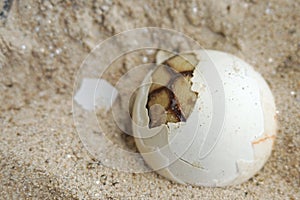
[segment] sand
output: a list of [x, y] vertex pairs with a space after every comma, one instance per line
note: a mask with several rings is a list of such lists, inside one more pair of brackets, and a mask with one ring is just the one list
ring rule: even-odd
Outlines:
[[[169, 1], [148, 2], [144, 1], [60, 1], [56, 0], [46, 1], [14, 1], [10, 9], [5, 4], [6, 0], [0, 3], [0, 9], [4, 8], [5, 12], [0, 17], [0, 173], [0, 199], [7, 199], [221, 199], [300, 199], [300, 22], [300, 2], [275, 0], [269, 1], [190, 1], [189, 3]], [[83, 145], [77, 133], [72, 116], [72, 104], [73, 86], [80, 64], [90, 51], [99, 42], [119, 32], [134, 28], [148, 26], [163, 27], [183, 32], [196, 40], [205, 48], [225, 51], [233, 54], [253, 65], [256, 70], [260, 72], [269, 84], [276, 100], [279, 128], [277, 138], [272, 155], [262, 170], [254, 177], [244, 184], [225, 188], [207, 188], [181, 185], [173, 183], [154, 173], [126, 173], [106, 167], [101, 162], [94, 159]]]

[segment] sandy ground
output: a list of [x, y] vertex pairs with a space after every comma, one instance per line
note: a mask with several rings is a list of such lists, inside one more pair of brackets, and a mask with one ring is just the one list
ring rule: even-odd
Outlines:
[[[0, 16], [0, 182], [0, 199], [200, 199], [300, 199], [300, 22], [300, 1], [282, 1], [278, 0], [266, 1], [192, 1], [188, 3], [169, 1], [103, 1], [65, 0], [36, 1], [32, 0], [25, 1], [15, 0], [8, 13], [7, 0], [0, 2], [0, 9], [5, 10]], [[205, 48], [221, 50], [234, 54], [250, 63], [262, 74], [269, 84], [275, 97], [278, 111], [279, 130], [273, 154], [263, 169], [249, 181], [241, 185], [224, 188], [208, 188], [179, 185], [171, 182], [153, 173], [140, 174], [119, 172], [106, 167], [91, 157], [78, 137], [72, 117], [72, 96], [74, 79], [81, 62], [93, 47], [99, 42], [121, 31], [144, 26], [154, 26], [174, 29], [183, 32], [196, 40]]]

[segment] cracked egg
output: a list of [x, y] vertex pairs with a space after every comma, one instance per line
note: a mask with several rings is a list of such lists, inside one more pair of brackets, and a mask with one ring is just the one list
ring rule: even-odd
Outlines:
[[[163, 176], [178, 183], [206, 186], [223, 186], [239, 184], [249, 179], [261, 169], [270, 155], [276, 133], [276, 119], [274, 98], [267, 84], [260, 74], [254, 71], [253, 67], [242, 60], [232, 55], [218, 51], [200, 50], [187, 53], [173, 54], [162, 51], [158, 51], [156, 59], [157, 65], [145, 78], [137, 93], [132, 112], [133, 122], [133, 131], [136, 144], [146, 163], [154, 170]], [[213, 74], [207, 73], [213, 69], [215, 70]]]

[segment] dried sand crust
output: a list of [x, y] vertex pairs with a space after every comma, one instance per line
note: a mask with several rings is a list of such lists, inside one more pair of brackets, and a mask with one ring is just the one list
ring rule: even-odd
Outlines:
[[[46, 1], [24, 1], [14, 0], [9, 13], [0, 17], [0, 143], [0, 197], [4, 199], [42, 199], [47, 198], [68, 199], [121, 199], [136, 199], [140, 198], [151, 199], [193, 199], [205, 198], [213, 199], [300, 199], [300, 37], [300, 3], [296, 1], [284, 1], [276, 0], [267, 2], [255, 1], [210, 1], [183, 3], [168, 1], [145, 2], [147, 1], [60, 1], [56, 0]], [[223, 188], [203, 188], [175, 184], [153, 173], [137, 174], [119, 172], [103, 166], [101, 163], [92, 159], [77, 135], [72, 116], [72, 91], [76, 72], [84, 58], [97, 43], [116, 33], [133, 28], [147, 26], [154, 26], [174, 29], [183, 32], [198, 41], [205, 48], [225, 51], [236, 55], [250, 63], [262, 74], [269, 84], [275, 97], [278, 111], [279, 130], [273, 154], [263, 169], [247, 183], [233, 187]], [[4, 3], [0, 3], [0, 9], [4, 7]]]

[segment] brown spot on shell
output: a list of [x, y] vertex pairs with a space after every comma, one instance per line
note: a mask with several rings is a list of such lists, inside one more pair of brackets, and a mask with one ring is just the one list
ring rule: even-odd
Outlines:
[[273, 140], [277, 137], [275, 135], [271, 135], [271, 136], [268, 135], [262, 138], [259, 138], [259, 139], [252, 142], [253, 145], [255, 145], [263, 142], [269, 139]]

